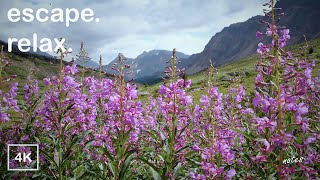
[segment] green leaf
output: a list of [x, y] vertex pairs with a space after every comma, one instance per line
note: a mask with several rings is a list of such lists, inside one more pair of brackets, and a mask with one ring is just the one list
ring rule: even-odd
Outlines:
[[96, 139], [90, 139], [90, 140], [84, 143], [84, 147], [87, 148], [90, 146], [91, 146], [93, 140], [94, 141]]
[[234, 143], [234, 147], [238, 147], [238, 142], [239, 138], [240, 137], [236, 136], [233, 141]]
[[112, 154], [111, 156], [111, 153], [106, 149], [108, 148], [103, 147], [99, 147], [98, 149], [105, 153], [107, 156], [109, 161], [114, 162], [114, 158]]
[[159, 139], [156, 132], [152, 130], [153, 131], [147, 131], [147, 133], [152, 139], [158, 143], [160, 143], [158, 139]]
[[178, 163], [176, 167], [174, 169], [174, 174], [173, 174], [175, 179], [177, 179], [180, 172], [181, 167], [181, 163]]
[[134, 154], [137, 151], [135, 150], [130, 150], [132, 151], [128, 151], [126, 154], [124, 162], [122, 166], [121, 165], [121, 169], [119, 175], [119, 179], [123, 179], [124, 178], [128, 168], [129, 168], [130, 165], [132, 161]]
[[67, 113], [75, 104], [76, 103], [74, 103], [70, 105], [63, 111], [63, 115]]
[[9, 120], [11, 121], [5, 122], [0, 123], [0, 128], [3, 129], [1, 128], [11, 127], [15, 124], [13, 123], [19, 123], [19, 121], [15, 120]]
[[159, 153], [158, 155], [162, 161], [166, 161], [167, 153]]
[[158, 132], [160, 133], [160, 136], [163, 142], [164, 140], [165, 142], [166, 138], [162, 132], [163, 131]]
[[252, 137], [250, 135], [243, 131], [239, 130], [240, 129], [230, 128], [233, 130], [242, 135], [246, 137], [247, 139], [252, 140]]
[[39, 150], [41, 154], [43, 154], [47, 160], [50, 160], [48, 161], [52, 163], [51, 164], [55, 165], [58, 169], [58, 165], [55, 161], [51, 156], [47, 154], [47, 152], [40, 149], [41, 150]]
[[62, 154], [61, 150], [62, 152], [61, 145], [59, 144], [57, 144], [55, 149], [54, 156], [54, 160], [57, 165], [57, 167], [60, 167], [61, 163], [60, 165], [60, 161], [62, 160], [61, 152]]
[[136, 159], [141, 161], [147, 165], [155, 171], [158, 175], [158, 176], [162, 177], [159, 175], [162, 174], [161, 170], [151, 163], [147, 161], [147, 160], [142, 157], [137, 157]]
[[41, 142], [39, 138], [38, 137], [34, 137], [34, 138], [36, 141], [36, 142], [40, 143]]
[[113, 164], [109, 163], [107, 163], [108, 168], [110, 172], [111, 172], [113, 176], [115, 176], [115, 172]]
[[161, 180], [161, 177], [154, 169], [150, 167], [152, 174], [152, 175], [154, 179], [155, 180]]
[[266, 139], [264, 138], [257, 138], [254, 140], [261, 142], [266, 141]]
[[290, 124], [286, 126], [286, 132], [292, 132], [297, 129], [299, 128], [299, 126], [294, 124]]
[[185, 149], [190, 148], [190, 145], [187, 145], [183, 147], [176, 151], [175, 154], [179, 154], [178, 153]]
[[182, 128], [178, 136], [178, 139], [185, 130], [191, 123], [190, 121], [189, 123], [186, 124], [188, 125], [184, 125], [186, 126]]
[[123, 142], [126, 142], [130, 134], [131, 130], [131, 128], [129, 131], [125, 133], [124, 137]]
[[268, 176], [268, 179], [276, 179], [276, 176], [274, 176], [278, 173], [276, 172], [273, 173]]

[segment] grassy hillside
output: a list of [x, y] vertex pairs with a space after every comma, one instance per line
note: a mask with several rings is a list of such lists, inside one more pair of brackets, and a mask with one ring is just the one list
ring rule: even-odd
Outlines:
[[[215, 76], [216, 83], [219, 87], [219, 92], [226, 92], [231, 85], [237, 83], [230, 83], [226, 80], [234, 78], [229, 74], [236, 73], [241, 73], [240, 83], [246, 88], [248, 92], [252, 92], [254, 84], [254, 78], [256, 75], [255, 66], [259, 58], [257, 54], [255, 54], [231, 63], [216, 67], [218, 70]], [[192, 80], [192, 85], [189, 91], [195, 98], [197, 101], [201, 95], [201, 86], [202, 88], [204, 83], [205, 77], [205, 72], [200, 72], [193, 75], [188, 76], [187, 78]], [[313, 53], [308, 56], [312, 57], [310, 58], [315, 60], [316, 64], [316, 69], [315, 67], [313, 73], [315, 76], [320, 68], [320, 38], [312, 41], [308, 42], [309, 47], [308, 52], [312, 46]], [[141, 91], [149, 92], [150, 94], [154, 94], [157, 90], [160, 84], [164, 83], [162, 82], [149, 86], [140, 86]], [[299, 44], [287, 47], [287, 50], [294, 52], [302, 52], [301, 48], [305, 43]], [[142, 96], [141, 99], [146, 99], [146, 96]]]
[[[8, 53], [4, 53], [5, 57], [10, 62], [9, 66], [5, 67], [2, 73], [2, 77], [5, 79], [12, 75], [16, 75], [14, 81], [18, 82], [18, 87], [19, 89], [17, 95], [18, 95], [18, 99], [22, 98], [23, 94], [23, 87], [27, 77], [32, 68], [34, 73], [34, 78], [39, 80], [40, 95], [44, 87], [42, 80], [46, 77], [49, 77], [57, 75], [59, 70], [59, 63], [57, 60], [50, 58], [45, 58], [40, 56], [36, 56], [31, 54], [21, 56], [20, 54]], [[87, 69], [85, 75], [86, 76], [98, 76], [98, 73], [92, 70]], [[7, 91], [9, 85], [12, 81], [4, 82], [1, 90]], [[78, 66], [78, 70], [82, 69]], [[107, 75], [108, 77], [111, 75]]]

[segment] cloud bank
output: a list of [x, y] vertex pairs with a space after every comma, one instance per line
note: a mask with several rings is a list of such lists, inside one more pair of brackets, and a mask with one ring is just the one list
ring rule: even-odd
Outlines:
[[[0, 39], [7, 41], [8, 37], [23, 38], [32, 38], [32, 34], [36, 32], [40, 37], [47, 37], [52, 39], [62, 37], [66, 38], [66, 44], [74, 50], [70, 57], [74, 56], [78, 53], [82, 40], [85, 44], [85, 48], [94, 61], [98, 62], [100, 54], [103, 56], [103, 63], [106, 64], [113, 60], [119, 52], [123, 53], [125, 56], [134, 58], [144, 51], [148, 51], [154, 49], [162, 49], [171, 50], [176, 47], [178, 51], [188, 54], [192, 54], [201, 52], [207, 43], [214, 34], [233, 23], [244, 21], [251, 17], [262, 13], [262, 5], [266, 0], [177, 0], [173, 1], [165, 0], [74, 0], [67, 1], [59, 0], [52, 1], [33, 0], [13, 0], [1, 2], [0, 13]], [[14, 23], [10, 22], [7, 17], [7, 13], [10, 8], [17, 8], [21, 10], [28, 7], [33, 9], [44, 8], [50, 10], [54, 8], [76, 8], [80, 11], [85, 8], [89, 8], [93, 9], [95, 13], [95, 17], [100, 19], [99, 23], [94, 22], [88, 23], [79, 21], [70, 25], [70, 27], [65, 27], [65, 23], [55, 23], [51, 22], [41, 23], [36, 21], [29, 23], [22, 22]]]

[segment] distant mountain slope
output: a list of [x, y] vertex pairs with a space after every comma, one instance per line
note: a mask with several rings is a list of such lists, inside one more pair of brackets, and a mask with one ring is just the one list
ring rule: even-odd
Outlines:
[[[99, 67], [99, 64], [96, 62], [90, 59], [86, 59], [85, 61], [85, 65], [83, 65], [87, 68], [90, 68], [95, 69]], [[82, 66], [82, 62], [81, 62], [77, 60], [78, 61], [75, 61], [76, 64], [80, 66]]]
[[[264, 27], [258, 23], [260, 19], [268, 20], [263, 16], [255, 16], [244, 22], [233, 24], [228, 27], [226, 27], [220, 32], [214, 35], [201, 53], [192, 55], [180, 66], [186, 67], [186, 71], [189, 75], [195, 73], [207, 68], [209, 62], [208, 59], [212, 59], [215, 66], [228, 63], [238, 59], [240, 59], [256, 52], [257, 45], [261, 40], [254, 37], [257, 30], [264, 31]], [[285, 26], [290, 29], [291, 38], [288, 42], [289, 45], [299, 43], [304, 40], [303, 35], [305, 34], [308, 40], [318, 38], [320, 37], [320, 25], [319, 21], [320, 13], [320, 0], [280, 0], [276, 5], [276, 7], [282, 7], [284, 14], [281, 18], [278, 24]]]
[[[160, 79], [164, 76], [163, 70], [164, 71], [166, 64], [166, 62], [172, 57], [172, 51], [162, 50], [152, 50], [148, 52], [144, 52], [140, 55], [133, 59], [128, 57], [126, 63], [130, 65], [130, 70], [132, 71], [132, 75], [131, 75], [135, 82], [146, 83], [151, 83]], [[112, 72], [115, 73], [111, 69], [112, 64], [117, 61], [117, 57], [116, 59], [112, 61], [112, 62], [108, 65], [103, 68], [108, 70], [106, 71], [110, 73]], [[180, 58], [185, 59], [189, 57], [189, 56], [180, 52], [177, 52], [177, 56], [180, 60]]]
[[[214, 74], [214, 79], [216, 87], [218, 87], [219, 92], [223, 93], [227, 93], [229, 88], [239, 83], [246, 89], [246, 92], [250, 94], [254, 89], [254, 82], [257, 72], [255, 66], [259, 59], [259, 55], [256, 53], [240, 59], [217, 67], [217, 73]], [[204, 91], [202, 90], [206, 82], [207, 70], [205, 70], [186, 77], [191, 80], [192, 84], [187, 90], [190, 95], [193, 95], [195, 103], [200, 103], [199, 100], [202, 95]], [[320, 68], [320, 38], [313, 40], [308, 42], [309, 47], [313, 49], [313, 51], [310, 55], [310, 50], [308, 55], [311, 59], [315, 61], [315, 66], [313, 69], [313, 73], [314, 77], [318, 75], [318, 71]], [[159, 86], [164, 83], [169, 83], [167, 82], [160, 82], [155, 84], [147, 86], [139, 86], [140, 91], [144, 92], [148, 92], [152, 94], [158, 94]], [[303, 43], [289, 46], [286, 49], [294, 53], [299, 54], [301, 51], [301, 47], [305, 45], [303, 41]], [[240, 74], [240, 82], [230, 83], [226, 80], [234, 78], [233, 77], [232, 73], [236, 73]], [[142, 98], [145, 98], [142, 100], [147, 100], [148, 95], [141, 95]]]

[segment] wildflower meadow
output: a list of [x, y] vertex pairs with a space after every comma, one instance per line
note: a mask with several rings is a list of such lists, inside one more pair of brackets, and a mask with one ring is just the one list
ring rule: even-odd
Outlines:
[[[126, 179], [307, 179], [319, 179], [320, 163], [320, 69], [317, 76], [312, 74], [316, 63], [303, 52], [293, 53], [286, 50], [286, 43], [290, 38], [290, 30], [285, 27], [277, 26], [277, 19], [281, 16], [280, 9], [274, 7], [274, 0], [264, 5], [269, 20], [258, 22], [267, 30], [256, 33], [256, 37], [262, 40], [256, 47], [260, 58], [255, 68], [257, 72], [254, 83], [254, 90], [250, 93], [240, 84], [235, 84], [225, 93], [220, 92], [214, 78], [215, 69], [211, 64], [206, 71], [205, 85], [201, 92], [201, 98], [197, 100], [186, 90], [193, 84], [190, 80], [182, 78], [184, 70], [178, 68], [178, 61], [175, 48], [164, 72], [165, 82], [159, 86], [157, 94], [144, 100], [139, 99], [137, 86], [126, 78], [130, 68], [119, 53], [118, 61], [114, 66], [115, 78], [106, 78], [100, 69], [99, 75], [86, 77], [83, 72], [84, 68], [79, 68], [74, 64], [64, 65], [63, 60], [66, 54], [59, 50], [60, 66], [59, 75], [43, 78], [44, 88], [39, 88], [37, 80], [31, 70], [23, 88], [23, 99], [17, 99], [18, 83], [14, 81], [14, 76], [2, 77], [1, 72], [5, 66], [10, 65], [3, 54], [0, 63], [0, 179], [111, 179], [115, 180]], [[7, 159], [7, 144], [39, 144], [39, 171], [7, 171], [7, 165], [12, 168], [20, 166], [19, 162]], [[20, 152], [31, 152], [30, 147], [15, 149]], [[4, 79], [10, 80], [9, 87], [5, 88]], [[83, 51], [79, 59], [87, 55]], [[35, 167], [32, 162], [25, 166]]]

